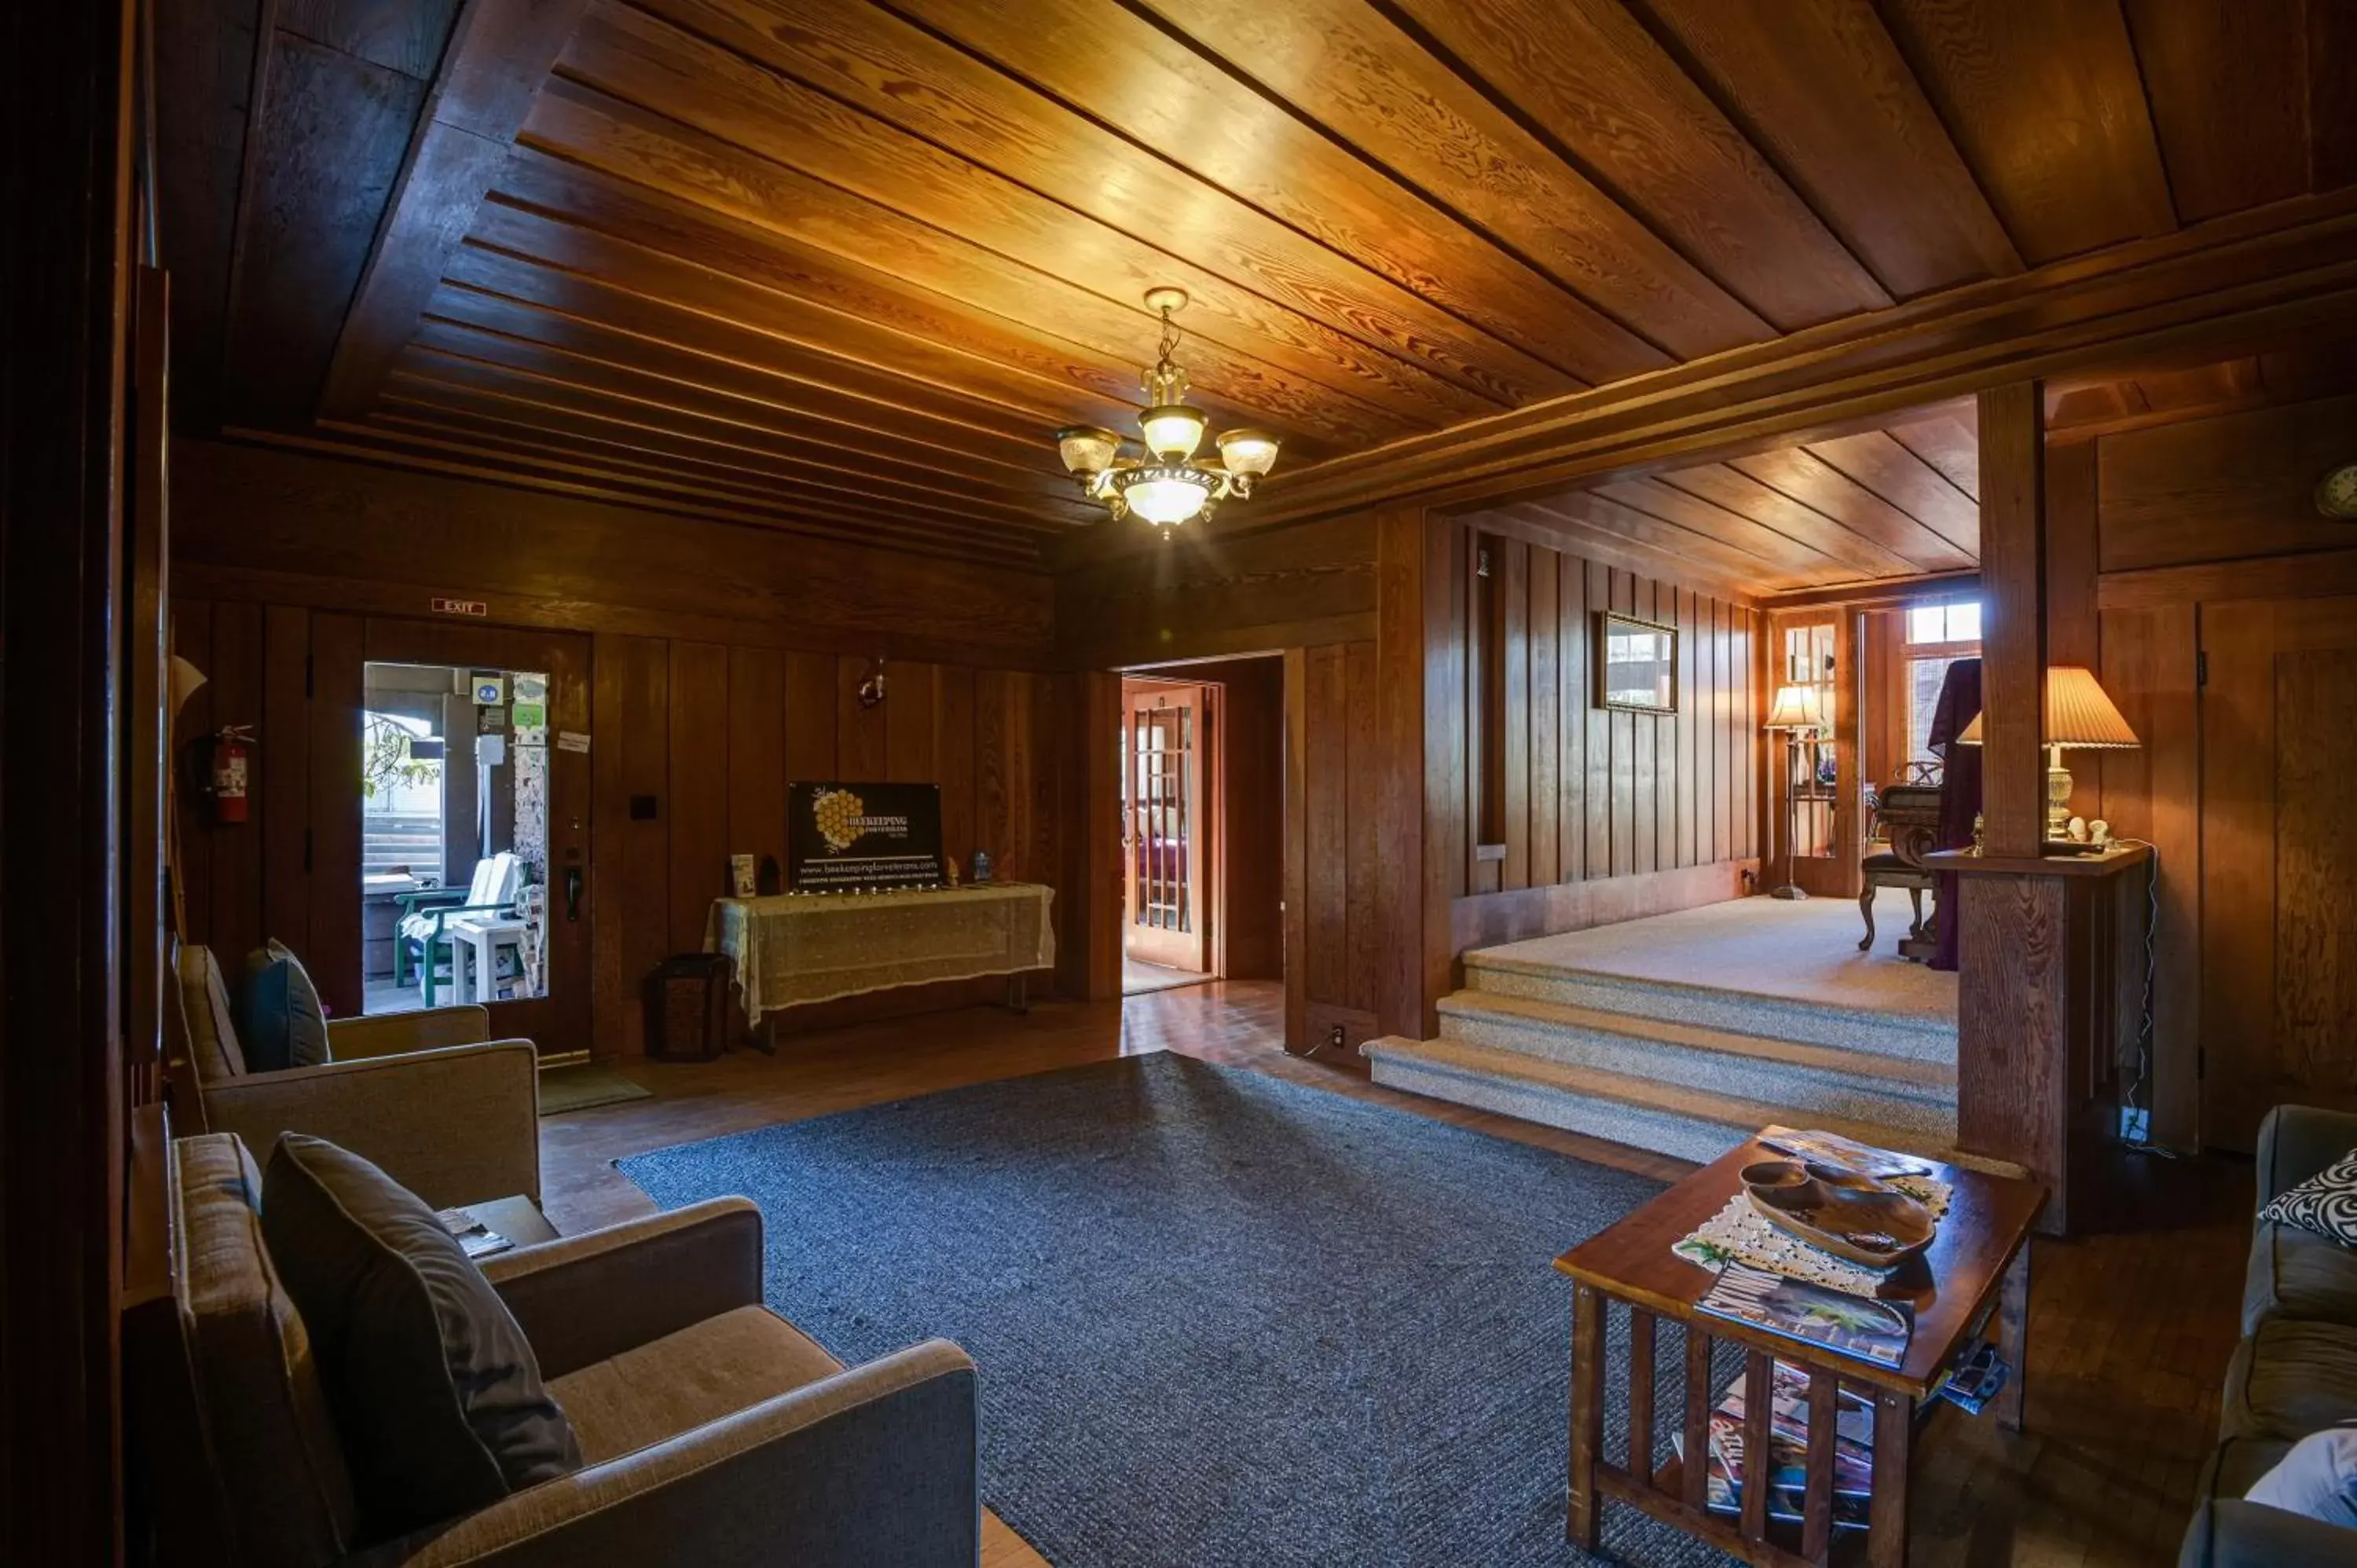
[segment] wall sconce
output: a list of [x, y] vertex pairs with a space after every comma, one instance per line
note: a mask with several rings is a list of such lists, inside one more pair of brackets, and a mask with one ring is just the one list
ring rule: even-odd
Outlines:
[[882, 703], [887, 696], [885, 660], [879, 656], [874, 660], [870, 670], [856, 690], [856, 699], [861, 708], [873, 708]]

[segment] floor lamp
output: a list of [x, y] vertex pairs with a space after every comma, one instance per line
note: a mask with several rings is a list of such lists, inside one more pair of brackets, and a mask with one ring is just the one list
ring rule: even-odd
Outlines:
[[[1822, 687], [1795, 683], [1780, 687], [1764, 730], [1784, 733], [1787, 754], [1785, 773], [1787, 800], [1786, 877], [1781, 885], [1770, 889], [1769, 897], [1797, 901], [1809, 897], [1794, 881], [1797, 850], [1800, 791], [1792, 767], [1803, 744], [1813, 746], [1824, 724]], [[1806, 777], [1813, 784], [1813, 766]]]

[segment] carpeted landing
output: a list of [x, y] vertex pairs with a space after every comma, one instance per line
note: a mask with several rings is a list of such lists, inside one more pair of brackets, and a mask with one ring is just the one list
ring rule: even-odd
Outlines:
[[[1509, 1567], [1587, 1562], [1563, 1542], [1570, 1287], [1551, 1259], [1660, 1190], [1652, 1180], [1262, 1075], [1163, 1054], [1024, 1077], [689, 1144], [617, 1162], [664, 1208], [741, 1191], [764, 1210], [769, 1302], [848, 1363], [938, 1335], [963, 1345], [980, 1368], [983, 1500], [1060, 1568], [1272, 1568], [1281, 1564]], [[1607, 1550], [1646, 1566], [1720, 1563], [1720, 1554], [1617, 1506], [1608, 1509]], [[1625, 1424], [1626, 1329], [1615, 1315], [1607, 1452], [1618, 1455]], [[1664, 1445], [1681, 1348], [1666, 1329], [1660, 1348]]]

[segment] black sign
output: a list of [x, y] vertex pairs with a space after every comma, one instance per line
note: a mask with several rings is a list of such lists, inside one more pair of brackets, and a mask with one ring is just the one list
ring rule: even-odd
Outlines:
[[793, 783], [789, 788], [788, 887], [794, 892], [834, 892], [937, 886], [943, 878], [940, 787], [932, 783]]

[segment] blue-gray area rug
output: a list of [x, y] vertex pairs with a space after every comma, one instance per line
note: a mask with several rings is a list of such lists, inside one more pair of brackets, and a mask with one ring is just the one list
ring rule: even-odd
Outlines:
[[[938, 1335], [960, 1343], [979, 1366], [983, 1499], [1059, 1568], [1275, 1568], [1278, 1564], [1511, 1567], [1588, 1562], [1563, 1542], [1570, 1288], [1551, 1260], [1661, 1190], [1652, 1180], [1326, 1091], [1167, 1053], [1014, 1079], [664, 1150], [618, 1163], [664, 1208], [743, 1192], [765, 1213], [769, 1303], [849, 1364]], [[1717, 1552], [1617, 1505], [1608, 1508], [1606, 1549], [1620, 1561], [1665, 1568], [1727, 1562]], [[1608, 1453], [1618, 1455], [1625, 1418], [1626, 1334], [1616, 1315], [1608, 1378]], [[1681, 1361], [1672, 1330], [1659, 1348], [1665, 1378]]]

